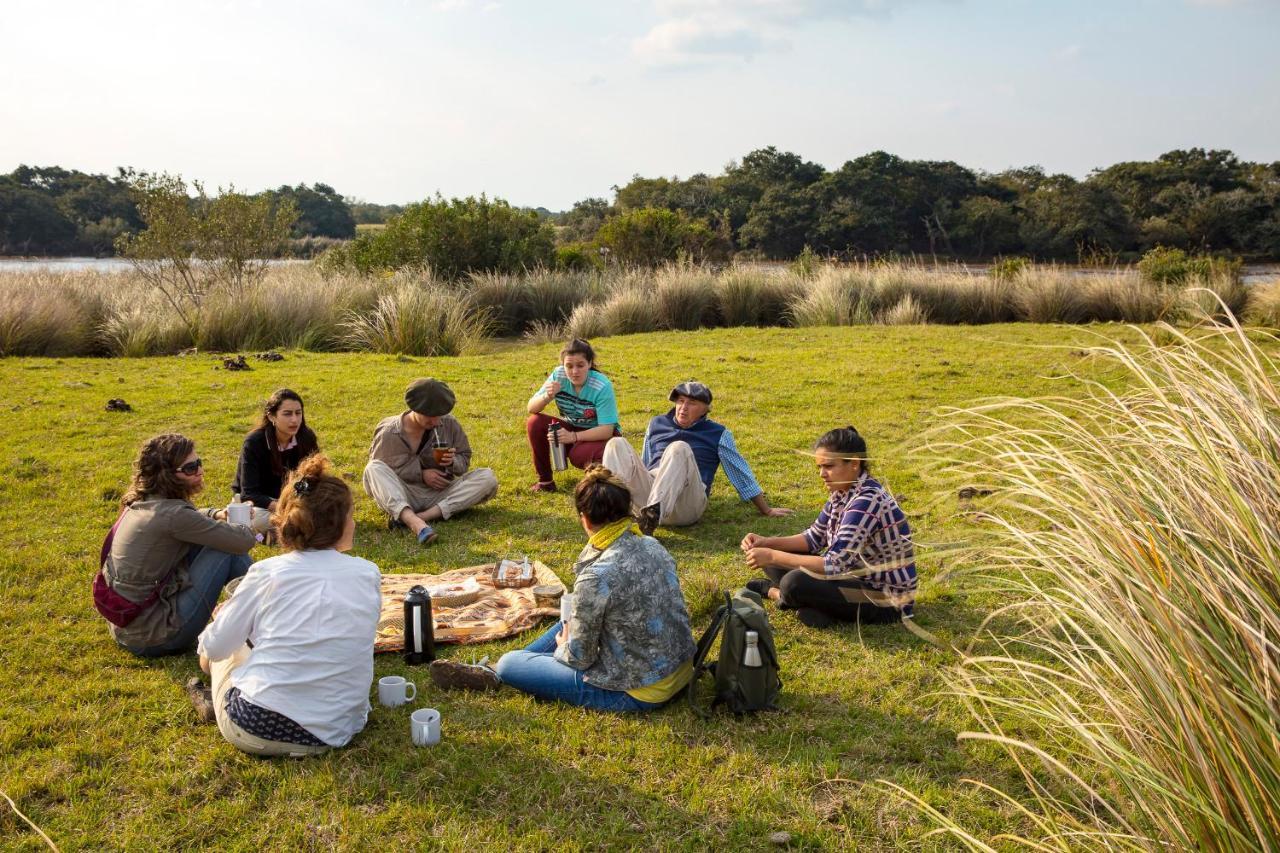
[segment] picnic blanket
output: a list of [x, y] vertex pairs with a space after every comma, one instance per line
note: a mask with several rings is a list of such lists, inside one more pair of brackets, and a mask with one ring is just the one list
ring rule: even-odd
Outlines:
[[499, 588], [494, 584], [492, 563], [453, 570], [436, 575], [422, 574], [389, 574], [382, 577], [382, 609], [375, 644], [375, 652], [401, 652], [404, 644], [403, 601], [409, 589], [418, 584], [428, 587], [462, 583], [473, 577], [481, 589], [480, 596], [470, 603], [455, 607], [433, 605], [436, 643], [474, 644], [505, 638], [529, 629], [546, 617], [559, 618], [559, 607], [539, 607], [534, 600], [533, 587], [542, 584], [566, 589], [557, 576], [541, 562], [534, 561], [535, 584], [521, 588]]

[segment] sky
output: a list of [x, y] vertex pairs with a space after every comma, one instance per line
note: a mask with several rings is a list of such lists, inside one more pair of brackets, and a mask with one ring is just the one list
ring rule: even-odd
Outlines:
[[1083, 177], [1095, 168], [1187, 147], [1226, 148], [1251, 161], [1280, 161], [1280, 0], [403, 0], [163, 0], [5, 0], [0, 58], [0, 174], [23, 164], [108, 173], [125, 165], [251, 192], [287, 184], [326, 182], [345, 196], [383, 204], [486, 193], [518, 205], [563, 210], [588, 197], [606, 197], [633, 177], [713, 175], [755, 149], [772, 145], [833, 168], [878, 149], [909, 159], [951, 160], [986, 172], [1031, 165]]

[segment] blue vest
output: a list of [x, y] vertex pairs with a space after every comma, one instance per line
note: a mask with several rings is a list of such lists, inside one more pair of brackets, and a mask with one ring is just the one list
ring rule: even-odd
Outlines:
[[704, 417], [687, 429], [681, 427], [675, 422], [673, 409], [666, 414], [654, 417], [650, 422], [648, 430], [648, 444], [652, 461], [650, 469], [656, 468], [665, 449], [674, 441], [685, 441], [691, 446], [698, 468], [701, 480], [709, 494], [717, 470], [720, 465], [719, 444], [725, 426]]

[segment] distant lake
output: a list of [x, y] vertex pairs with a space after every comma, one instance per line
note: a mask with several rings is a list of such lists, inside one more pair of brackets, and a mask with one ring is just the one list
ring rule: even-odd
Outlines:
[[[70, 257], [66, 258], [0, 258], [0, 272], [45, 270], [66, 272], [86, 270], [109, 273], [131, 270], [131, 266], [125, 259], [113, 258]], [[1243, 279], [1246, 284], [1256, 284], [1269, 280], [1280, 278], [1280, 264], [1253, 264], [1244, 266]], [[1066, 269], [1080, 275], [1106, 275], [1114, 270], [1108, 269], [1075, 267], [1064, 265]], [[275, 266], [308, 263], [308, 260], [294, 259], [268, 260], [269, 265]], [[764, 262], [750, 265], [772, 269], [785, 269], [786, 265], [781, 262]], [[987, 264], [958, 264], [976, 273], [986, 272]]]
[[[0, 258], [0, 272], [47, 270], [57, 272], [70, 272], [88, 270], [107, 273], [127, 271], [133, 268], [129, 262], [121, 258], [65, 257], [67, 258]], [[272, 266], [305, 263], [310, 261], [293, 259], [279, 259], [266, 262]]]

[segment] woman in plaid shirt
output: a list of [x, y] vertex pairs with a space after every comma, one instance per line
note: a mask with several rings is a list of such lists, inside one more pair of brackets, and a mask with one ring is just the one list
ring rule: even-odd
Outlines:
[[749, 532], [741, 542], [748, 566], [761, 569], [768, 577], [750, 581], [747, 587], [776, 601], [782, 609], [796, 609], [799, 620], [812, 627], [826, 627], [834, 620], [880, 622], [911, 618], [917, 580], [910, 526], [892, 494], [870, 476], [866, 461], [866, 442], [853, 426], [828, 431], [815, 443], [817, 471], [831, 494], [815, 522], [804, 533], [783, 537], [766, 537]]

